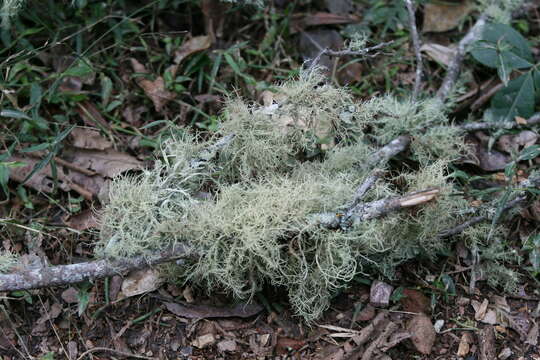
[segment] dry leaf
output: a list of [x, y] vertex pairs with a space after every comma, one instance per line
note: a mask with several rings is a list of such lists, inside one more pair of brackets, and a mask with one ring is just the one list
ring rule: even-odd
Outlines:
[[466, 356], [469, 352], [470, 348], [470, 344], [474, 341], [473, 340], [469, 333], [465, 332], [462, 336], [458, 347], [457, 356], [462, 357]]
[[210, 36], [206, 35], [201, 36], [197, 36], [190, 39], [184, 42], [180, 48], [175, 52], [175, 56], [174, 61], [176, 64], [180, 64], [183, 60], [192, 55], [198, 52], [208, 49], [212, 44]]
[[214, 334], [206, 334], [196, 338], [192, 343], [192, 346], [196, 347], [200, 349], [206, 347], [215, 343], [216, 339]]
[[148, 268], [143, 270], [138, 270], [130, 272], [126, 278], [124, 278], [119, 296], [120, 299], [134, 296], [153, 291], [157, 289], [162, 282], [162, 278], [160, 277], [159, 272], [155, 269]]
[[[149, 80], [142, 77], [137, 77], [136, 80], [137, 84], [142, 88], [146, 95], [150, 98], [154, 105], [156, 111], [160, 112], [165, 105], [171, 100], [175, 98], [176, 94], [165, 89], [165, 83], [163, 77], [159, 76], [153, 81]], [[138, 73], [142, 73], [147, 74], [149, 73], [144, 66], [135, 59], [133, 58], [130, 59], [133, 70]]]
[[415, 347], [420, 353], [428, 355], [430, 354], [436, 338], [436, 333], [430, 319], [426, 314], [420, 314], [413, 317], [408, 324], [407, 328], [411, 334], [411, 339]]
[[103, 117], [100, 112], [94, 104], [89, 101], [83, 101], [77, 103], [77, 107], [75, 109], [81, 117], [87, 126], [94, 127], [101, 127], [105, 129], [111, 129], [110, 125]]
[[98, 219], [97, 219], [95, 211], [91, 209], [87, 209], [77, 214], [71, 216], [66, 220], [64, 222], [68, 227], [79, 231], [83, 231], [88, 229], [97, 228], [99, 227]]
[[96, 173], [108, 178], [112, 178], [128, 170], [139, 170], [143, 168], [142, 163], [134, 157], [128, 154], [112, 149], [107, 149], [103, 151], [70, 148], [66, 148], [63, 153], [63, 158], [80, 167]]
[[451, 47], [445, 46], [439, 44], [433, 43], [426, 43], [421, 46], [420, 50], [425, 53], [436, 62], [445, 66], [448, 66], [452, 60], [455, 56], [456, 50], [455, 46]]
[[484, 299], [482, 303], [479, 302], [475, 300], [471, 300], [471, 304], [473, 308], [475, 311], [475, 319], [478, 321], [482, 320], [485, 317], [489, 303], [488, 299]]
[[[65, 166], [57, 166], [57, 174], [58, 186], [61, 190], [66, 191], [74, 190], [80, 194], [86, 199], [91, 200], [93, 196], [97, 196], [105, 182], [105, 178], [98, 176], [91, 176], [74, 170]], [[50, 164], [48, 164], [37, 172], [29, 179], [26, 181], [25, 185], [34, 189], [40, 192], [51, 193], [54, 188], [54, 184], [52, 170]], [[26, 166], [11, 168], [10, 175], [10, 179], [21, 183], [31, 172], [34, 167], [41, 159], [22, 156], [18, 155], [14, 155], [7, 160], [25, 163]]]
[[516, 123], [520, 125], [527, 125], [527, 120], [525, 118], [518, 116], [516, 116], [515, 119]]
[[421, 292], [417, 290], [411, 289], [404, 289], [403, 293], [404, 297], [400, 301], [403, 307], [404, 311], [418, 313], [428, 313], [430, 308], [430, 300]]
[[360, 20], [359, 16], [347, 14], [341, 15], [323, 12], [316, 12], [318, 13], [303, 15], [305, 14], [294, 14], [291, 21], [290, 25], [290, 29], [291, 33], [295, 33], [303, 30], [307, 27], [313, 26], [328, 25], [341, 24], [358, 23]]
[[460, 2], [451, 2], [453, 3], [438, 1], [425, 4], [424, 11], [423, 32], [445, 32], [457, 27], [460, 23], [470, 12], [473, 8], [472, 4], [467, 0], [464, 0]]
[[72, 140], [72, 145], [77, 148], [90, 149], [103, 150], [111, 147], [113, 145], [108, 140], [101, 136], [99, 130], [95, 129], [86, 128], [82, 128], [76, 127], [71, 131], [70, 136]]
[[232, 340], [226, 340], [220, 341], [217, 345], [218, 350], [223, 353], [224, 352], [233, 352], [237, 351], [237, 345], [235, 340], [231, 339]]
[[528, 344], [532, 346], [537, 346], [538, 342], [539, 332], [539, 328], [538, 323], [535, 323], [528, 333], [526, 338], [525, 343]]
[[264, 309], [259, 304], [241, 304], [234, 307], [226, 308], [216, 307], [205, 305], [200, 305], [177, 302], [178, 303], [172, 303], [166, 302], [165, 305], [169, 311], [178, 316], [192, 319], [213, 318], [236, 317], [247, 318], [255, 315]]

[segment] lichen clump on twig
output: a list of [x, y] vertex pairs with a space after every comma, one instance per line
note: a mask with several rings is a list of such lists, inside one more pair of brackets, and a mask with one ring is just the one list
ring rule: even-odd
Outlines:
[[[137, 175], [116, 179], [111, 186], [110, 201], [102, 212], [102, 230], [96, 253], [106, 257], [121, 257], [138, 255], [179, 243], [187, 244], [197, 256], [169, 269], [168, 274], [182, 281], [188, 280], [209, 290], [221, 289], [241, 298], [251, 297], [266, 284], [285, 288], [295, 312], [309, 321], [316, 319], [328, 307], [331, 297], [357, 274], [378, 272], [391, 277], [396, 265], [418, 256], [434, 257], [449, 244], [438, 239], [438, 233], [458, 223], [463, 217], [466, 202], [460, 197], [450, 196], [451, 188], [447, 180], [447, 166], [465, 147], [456, 144], [456, 132], [448, 125], [446, 116], [426, 102], [418, 104], [402, 103], [388, 96], [362, 104], [355, 103], [347, 91], [328, 85], [317, 71], [308, 71], [276, 88], [275, 94], [266, 94], [265, 105], [249, 105], [239, 99], [230, 100], [224, 110], [220, 130], [210, 140], [184, 135], [167, 141], [154, 168]], [[441, 188], [437, 200], [410, 211], [399, 211], [382, 218], [358, 223], [347, 229], [324, 228], [316, 219], [318, 214], [344, 211], [350, 206], [356, 189], [371, 173], [374, 167], [381, 169], [388, 167], [385, 163], [371, 164], [366, 159], [384, 142], [404, 133], [413, 134], [412, 155], [417, 158], [420, 168], [376, 183], [363, 200], [369, 201], [432, 187]]]

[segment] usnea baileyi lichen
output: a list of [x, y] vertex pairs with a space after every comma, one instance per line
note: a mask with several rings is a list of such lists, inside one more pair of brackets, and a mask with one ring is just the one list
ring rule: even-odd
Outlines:
[[[170, 266], [167, 273], [177, 280], [191, 282], [209, 290], [218, 288], [241, 298], [247, 298], [266, 285], [284, 287], [296, 313], [309, 321], [316, 319], [328, 307], [331, 297], [357, 274], [378, 272], [391, 277], [396, 265], [419, 256], [433, 258], [449, 244], [438, 239], [438, 233], [455, 225], [463, 219], [468, 204], [459, 196], [450, 196], [452, 188], [447, 179], [447, 165], [466, 149], [443, 113], [429, 100], [415, 104], [400, 101], [388, 96], [356, 104], [347, 91], [330, 86], [317, 71], [309, 71], [276, 87], [276, 93], [266, 95], [264, 105], [249, 105], [240, 99], [231, 99], [224, 110], [220, 129], [208, 140], [184, 134], [166, 142], [154, 167], [136, 176], [127, 176], [114, 180], [110, 190], [110, 200], [101, 213], [102, 225], [97, 255], [114, 258], [139, 255], [178, 243], [188, 244], [197, 256], [196, 260], [188, 260], [181, 266]], [[389, 169], [388, 163], [368, 164], [367, 159], [379, 146], [404, 133], [412, 135], [411, 155], [419, 168], [379, 180], [363, 200], [369, 201], [432, 187], [441, 188], [436, 200], [411, 210], [402, 210], [381, 218], [359, 223], [348, 229], [326, 229], [313, 220], [312, 214], [343, 211], [349, 206], [356, 189], [375, 168]], [[215, 146], [224, 139], [231, 140], [224, 146]]]

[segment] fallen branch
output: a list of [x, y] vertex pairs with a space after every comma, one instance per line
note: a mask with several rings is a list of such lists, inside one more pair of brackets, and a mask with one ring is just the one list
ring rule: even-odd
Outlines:
[[460, 74], [463, 61], [468, 49], [468, 46], [479, 39], [481, 35], [487, 20], [487, 16], [484, 12], [478, 19], [474, 25], [460, 42], [459, 42], [456, 54], [450, 63], [445, 77], [442, 84], [437, 93], [437, 97], [442, 101], [445, 101], [456, 82]]
[[522, 122], [510, 121], [486, 122], [480, 122], [463, 124], [459, 126], [462, 130], [469, 131], [473, 131], [493, 129], [512, 129], [522, 127], [532, 126], [540, 124], [540, 113], [537, 113], [528, 119]]
[[409, 17], [409, 25], [413, 42], [413, 45], [416, 58], [416, 64], [415, 81], [412, 95], [411, 96], [411, 101], [415, 102], [419, 93], [421, 84], [423, 69], [423, 63], [421, 53], [421, 44], [416, 25], [415, 10], [411, 0], [404, 0], [408, 11]]
[[[365, 48], [360, 50], [352, 50], [348, 49], [336, 51], [329, 48], [325, 48], [321, 50], [317, 56], [312, 60], [308, 69], [313, 70], [319, 63], [322, 56], [326, 55], [332, 57], [354, 56], [357, 57], [374, 57], [380, 54], [377, 52], [370, 54], [371, 52], [376, 51], [385, 47], [392, 44], [395, 41], [390, 41], [388, 42], [384, 42], [374, 46]], [[318, 44], [310, 36], [306, 34], [308, 39], [320, 48]]]
[[0, 292], [34, 289], [39, 288], [72, 284], [90, 280], [112, 276], [122, 272], [134, 270], [143, 268], [174, 260], [192, 255], [189, 248], [181, 244], [177, 244], [173, 248], [150, 254], [129, 258], [114, 260], [100, 260], [74, 264], [53, 266], [29, 270], [23, 270], [8, 274], [0, 274]]
[[410, 207], [425, 203], [433, 199], [439, 194], [440, 190], [435, 188], [412, 192], [403, 196], [391, 197], [364, 203], [359, 203], [344, 214], [332, 212], [312, 215], [312, 220], [321, 226], [331, 229], [339, 229], [346, 230], [355, 224], [384, 216], [395, 211], [406, 207]]
[[407, 148], [411, 141], [411, 137], [404, 135], [393, 140], [389, 143], [372, 154], [367, 160], [367, 164], [371, 166], [379, 166], [385, 163], [392, 158]]

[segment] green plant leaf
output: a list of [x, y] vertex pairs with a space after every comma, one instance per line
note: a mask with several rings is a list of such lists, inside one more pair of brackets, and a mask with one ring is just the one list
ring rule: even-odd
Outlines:
[[78, 315], [81, 316], [85, 311], [89, 303], [90, 297], [90, 290], [92, 286], [90, 283], [83, 283], [79, 288], [79, 290], [77, 294], [78, 304]]
[[493, 68], [498, 68], [502, 65], [506, 66], [508, 73], [515, 69], [527, 68], [533, 66], [533, 58], [530, 46], [527, 40], [518, 32], [511, 27], [504, 24], [490, 23], [485, 26], [481, 40], [476, 43], [471, 51], [471, 55], [479, 62], [484, 65]]
[[535, 89], [531, 72], [529, 72], [510, 81], [507, 86], [498, 91], [492, 99], [490, 108], [485, 117], [492, 121], [512, 121], [517, 116], [528, 118], [533, 115], [535, 106]]
[[531, 160], [535, 158], [540, 155], [540, 146], [538, 145], [534, 145], [523, 149], [520, 153], [518, 159], [518, 161]]
[[23, 112], [17, 110], [9, 109], [5, 109], [1, 111], [0, 112], [0, 116], [5, 117], [18, 119], [22, 119], [31, 120], [31, 119], [28, 115]]
[[529, 259], [535, 271], [536, 271], [540, 270], [540, 251], [538, 248], [534, 248], [529, 254]]

